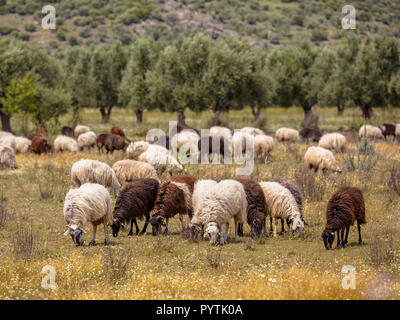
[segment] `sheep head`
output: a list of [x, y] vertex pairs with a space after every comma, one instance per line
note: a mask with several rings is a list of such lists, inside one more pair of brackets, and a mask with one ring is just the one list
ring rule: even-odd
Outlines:
[[160, 215], [153, 215], [150, 220], [150, 224], [152, 225], [152, 233], [153, 235], [157, 235], [161, 232], [161, 228], [162, 226], [166, 226], [164, 222], [163, 223], [164, 219], [165, 218]]
[[255, 213], [254, 218], [251, 224], [251, 227], [250, 236], [254, 239], [258, 238], [261, 234], [263, 227], [265, 223], [265, 214], [262, 212], [256, 212], [256, 215]]
[[73, 241], [75, 246], [78, 246], [83, 245], [84, 242], [82, 237], [84, 232], [85, 233], [87, 232], [81, 227], [74, 224], [68, 226], [68, 230], [64, 233], [64, 236], [70, 235]]
[[325, 247], [327, 250], [332, 249], [332, 245], [334, 241], [335, 237], [335, 233], [334, 231], [329, 229], [325, 229], [322, 234], [322, 238], [324, 242]]
[[292, 229], [294, 234], [302, 237], [304, 233], [304, 222], [302, 221], [300, 216], [297, 216], [292, 219], [293, 224], [292, 227]]
[[218, 225], [214, 222], [210, 222], [212, 223], [208, 223], [207, 226], [206, 230], [203, 236], [204, 238], [209, 237], [210, 239], [210, 243], [211, 245], [215, 245], [218, 244], [218, 239], [221, 234], [219, 231]]

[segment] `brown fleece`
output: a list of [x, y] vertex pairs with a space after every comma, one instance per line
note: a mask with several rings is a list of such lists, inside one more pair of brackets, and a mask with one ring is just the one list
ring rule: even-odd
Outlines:
[[37, 135], [35, 135], [34, 137], [33, 135], [31, 146], [30, 145], [30, 150], [35, 153], [40, 155], [42, 153], [50, 153], [53, 151], [53, 147], [49, 140], [41, 136]]
[[96, 144], [98, 148], [99, 151], [102, 151], [106, 141], [107, 137], [111, 135], [112, 134], [107, 132], [105, 133], [101, 133], [97, 136], [96, 140]]
[[299, 134], [304, 140], [308, 141], [310, 140], [314, 142], [319, 142], [320, 139], [322, 135], [321, 131], [319, 129], [309, 128], [302, 128], [304, 129], [300, 130]]
[[106, 138], [105, 142], [105, 146], [107, 153], [111, 152], [112, 154], [114, 150], [125, 150], [127, 146], [126, 140], [128, 140], [126, 138], [119, 135], [111, 134]]
[[113, 126], [111, 129], [111, 134], [119, 135], [120, 136], [125, 137], [124, 131], [119, 127], [117, 126]]

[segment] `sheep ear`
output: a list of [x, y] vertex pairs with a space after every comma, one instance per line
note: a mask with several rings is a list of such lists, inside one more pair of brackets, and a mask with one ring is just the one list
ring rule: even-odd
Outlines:
[[70, 233], [70, 232], [69, 228], [67, 231], [65, 231], [63, 235], [66, 236]]

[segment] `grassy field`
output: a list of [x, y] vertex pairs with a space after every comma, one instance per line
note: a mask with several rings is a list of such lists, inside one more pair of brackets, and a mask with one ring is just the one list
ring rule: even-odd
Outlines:
[[[73, 163], [83, 157], [97, 159], [111, 164], [125, 156], [118, 152], [113, 155], [99, 154], [95, 151], [73, 154], [36, 155], [30, 154], [17, 155], [18, 171], [0, 171], [0, 299], [400, 299], [399, 261], [400, 257], [399, 233], [400, 196], [390, 182], [394, 180], [400, 185], [400, 144], [393, 142], [376, 142], [380, 158], [373, 170], [346, 172], [339, 174], [315, 174], [306, 170], [302, 159], [308, 144], [301, 142], [292, 145], [277, 143], [266, 164], [257, 164], [250, 178], [259, 181], [266, 181], [277, 176], [286, 176], [296, 181], [303, 190], [305, 197], [304, 217], [307, 222], [304, 238], [295, 238], [288, 234], [253, 241], [248, 235], [249, 227], [245, 226], [245, 236], [235, 244], [231, 225], [229, 243], [221, 247], [211, 247], [207, 241], [190, 241], [181, 232], [179, 219], [173, 219], [170, 224], [171, 235], [157, 237], [151, 236], [151, 226], [144, 236], [127, 236], [127, 231], [122, 231], [117, 238], [112, 238], [110, 246], [103, 246], [102, 228], [98, 230], [96, 247], [87, 247], [91, 234], [91, 226], [87, 226], [84, 247], [74, 247], [70, 238], [62, 235], [66, 228], [62, 212], [64, 196], [72, 185], [69, 174]], [[367, 224], [362, 227], [364, 245], [358, 246], [356, 228], [351, 228], [348, 248], [326, 251], [320, 236], [324, 228], [326, 204], [332, 193], [342, 185], [351, 185], [363, 189], [366, 205]], [[111, 124], [119, 124], [135, 140], [142, 138], [149, 128], [158, 127], [166, 129], [168, 119], [175, 120], [175, 115], [156, 112], [145, 112], [145, 124], [139, 128], [134, 123], [134, 116], [121, 109], [115, 109], [110, 124], [101, 124], [99, 111], [84, 110], [81, 123], [89, 125], [97, 132], [108, 130]], [[350, 130], [362, 123], [358, 110], [346, 110], [342, 117], [338, 117], [335, 109], [319, 109], [321, 128], [327, 130], [342, 128]], [[299, 108], [279, 109], [270, 108], [264, 116], [264, 129], [272, 131], [283, 125], [298, 128], [303, 115]], [[188, 166], [189, 175], [204, 178], [222, 179], [235, 177], [234, 166], [210, 165]], [[232, 129], [254, 124], [249, 110], [224, 115]], [[346, 265], [354, 266], [356, 271], [356, 288], [347, 290], [342, 287], [342, 268]], [[56, 289], [42, 289], [42, 268], [47, 265], [54, 266], [56, 273]], [[198, 128], [206, 128], [212, 117], [208, 112], [198, 116], [187, 112], [187, 123]], [[399, 116], [392, 110], [376, 110], [374, 123], [400, 121]], [[18, 134], [20, 129], [20, 120], [14, 119], [12, 124]], [[347, 152], [355, 150], [357, 141], [352, 138]], [[344, 166], [344, 160], [337, 154], [339, 165]], [[60, 122], [68, 124], [69, 115]]]

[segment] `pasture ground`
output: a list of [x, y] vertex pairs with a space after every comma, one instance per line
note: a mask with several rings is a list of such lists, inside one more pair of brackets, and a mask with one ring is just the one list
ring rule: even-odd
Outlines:
[[[316, 174], [304, 169], [303, 157], [308, 144], [301, 142], [295, 144], [277, 144], [266, 164], [258, 164], [250, 177], [257, 181], [265, 181], [277, 176], [286, 176], [296, 181], [302, 187], [305, 197], [304, 216], [307, 222], [304, 239], [296, 238], [288, 234], [254, 241], [248, 237], [249, 227], [245, 225], [245, 235], [238, 243], [234, 242], [232, 224], [228, 244], [221, 247], [210, 247], [208, 241], [190, 241], [181, 233], [179, 219], [172, 219], [170, 226], [171, 235], [152, 237], [150, 225], [145, 236], [127, 236], [127, 231], [121, 231], [118, 238], [112, 238], [110, 231], [111, 246], [104, 246], [102, 227], [97, 232], [97, 246], [87, 247], [91, 234], [91, 225], [86, 227], [85, 246], [76, 248], [69, 237], [64, 237], [65, 226], [62, 211], [64, 197], [71, 186], [70, 169], [73, 163], [83, 157], [98, 159], [110, 164], [125, 157], [121, 151], [111, 155], [99, 154], [97, 150], [74, 154], [35, 155], [31, 154], [17, 155], [18, 171], [0, 171], [0, 299], [382, 299], [400, 299], [399, 261], [400, 257], [400, 196], [390, 182], [396, 179], [400, 187], [400, 145], [395, 142], [376, 142], [380, 159], [371, 171], [360, 170], [338, 174]], [[324, 228], [326, 203], [336, 188], [347, 184], [363, 189], [366, 204], [367, 224], [362, 227], [364, 245], [358, 246], [356, 227], [351, 228], [348, 248], [326, 251], [320, 236]], [[84, 110], [81, 123], [88, 125], [97, 132], [106, 131], [113, 125], [120, 125], [129, 136], [137, 140], [143, 138], [148, 129], [156, 127], [167, 128], [167, 119], [175, 120], [175, 115], [156, 112], [146, 112], [144, 126], [135, 126], [133, 115], [125, 110], [115, 109], [109, 124], [101, 124], [99, 111]], [[300, 108], [271, 108], [264, 112], [267, 116], [255, 124], [248, 110], [231, 112], [226, 118], [231, 129], [257, 124], [267, 130], [273, 131], [282, 126], [299, 128], [302, 115]], [[332, 130], [342, 127], [347, 130], [358, 128], [362, 123], [359, 111], [351, 109], [338, 116], [334, 108], [319, 109], [321, 129]], [[197, 177], [219, 179], [235, 177], [234, 166], [212, 165], [187, 166], [188, 173]], [[41, 285], [44, 276], [41, 272], [45, 265], [54, 266], [56, 273], [56, 289], [44, 290]], [[342, 268], [346, 265], [354, 266], [356, 273], [356, 288], [347, 290], [342, 287]], [[197, 117], [189, 111], [186, 115], [188, 124], [198, 128], [208, 128], [212, 114], [204, 113]], [[373, 122], [377, 123], [400, 121], [394, 110], [376, 110]], [[21, 119], [16, 119], [12, 122], [17, 134], [21, 134]], [[357, 148], [354, 138], [349, 145], [348, 152]], [[344, 160], [337, 155], [338, 164], [343, 166]], [[60, 121], [67, 124], [69, 115]], [[54, 138], [56, 129], [49, 134]]]

